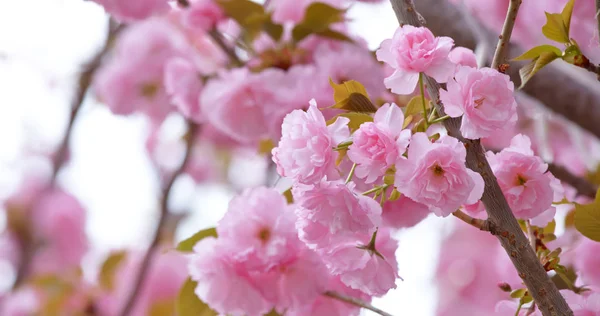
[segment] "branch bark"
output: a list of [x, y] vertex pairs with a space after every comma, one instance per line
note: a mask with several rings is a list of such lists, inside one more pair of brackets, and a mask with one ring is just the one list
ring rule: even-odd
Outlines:
[[548, 166], [548, 170], [558, 179], [568, 184], [577, 190], [577, 194], [593, 198], [594, 198], [598, 189], [595, 185], [590, 182], [571, 173], [563, 167], [555, 164], [550, 163]]
[[491, 68], [499, 69], [500, 65], [506, 63], [506, 58], [507, 50], [515, 23], [520, 5], [521, 5], [521, 0], [511, 0], [509, 4], [508, 10], [501, 34], [496, 48], [492, 62]]
[[385, 316], [393, 316], [393, 315], [375, 307], [369, 303], [362, 301], [358, 299], [343, 295], [339, 293], [331, 291], [327, 291], [322, 295], [335, 299], [354, 305], [363, 308], [370, 310], [380, 315]]
[[[85, 96], [92, 82], [93, 77], [96, 71], [99, 67], [103, 58], [109, 51], [114, 40], [124, 27], [123, 25], [117, 25], [112, 19], [109, 24], [107, 37], [102, 47], [83, 68], [79, 76], [77, 84], [76, 92], [73, 98], [67, 126], [62, 139], [57, 150], [52, 158], [52, 173], [46, 187], [51, 188], [56, 185], [58, 175], [67, 161], [70, 142], [77, 117], [85, 98]], [[19, 240], [22, 256], [17, 272], [15, 281], [12, 288], [16, 288], [24, 282], [29, 272], [30, 267], [35, 251], [32, 236]], [[32, 208], [37, 206], [35, 201]]]
[[[524, 234], [512, 212], [491, 169], [479, 140], [471, 140], [463, 138], [460, 132], [460, 119], [445, 119], [444, 124], [450, 135], [460, 140], [464, 145], [467, 151], [466, 166], [479, 174], [484, 178], [485, 188], [481, 199], [485, 206], [489, 219], [497, 229], [497, 237], [513, 263], [519, 275], [523, 280], [540, 309], [544, 315], [574, 315], [555, 285], [551, 282]], [[391, 0], [392, 6], [401, 25], [408, 24], [416, 26], [422, 26], [412, 0]], [[445, 112], [442, 104], [439, 99], [439, 93], [440, 85], [433, 79], [426, 77], [428, 91], [440, 116], [444, 116]], [[437, 6], [440, 1], [435, 1]]]
[[160, 216], [154, 232], [153, 239], [145, 254], [138, 271], [134, 279], [134, 284], [132, 289], [125, 301], [125, 305], [119, 315], [124, 316], [128, 316], [135, 305], [138, 294], [142, 290], [146, 276], [152, 262], [154, 255], [158, 249], [161, 239], [161, 233], [164, 226], [166, 224], [169, 212], [168, 207], [169, 197], [176, 179], [183, 173], [191, 156], [193, 146], [199, 126], [189, 121], [188, 137], [186, 139], [186, 149], [184, 158], [178, 169], [173, 172], [162, 192], [160, 207]]
[[463, 212], [459, 210], [456, 211], [451, 214], [460, 220], [482, 231], [486, 231], [492, 233], [493, 235], [497, 235], [497, 231], [496, 230], [493, 226], [492, 222], [485, 220], [474, 218]]
[[[600, 82], [590, 80], [592, 76], [574, 66], [565, 64], [561, 61], [555, 61], [536, 74], [525, 86], [522, 91], [537, 99], [549, 109], [573, 122], [597, 137], [600, 138]], [[448, 36], [454, 39], [457, 45], [473, 49], [479, 44], [478, 38], [472, 30], [485, 34], [486, 45], [492, 48], [498, 38], [498, 36], [476, 21], [467, 21], [458, 7], [452, 4], [447, 0], [419, 0], [417, 8], [422, 16], [427, 20], [427, 27], [438, 36]], [[524, 62], [511, 62], [511, 66], [506, 73], [518, 87], [521, 81], [518, 71]], [[507, 57], [517, 57], [527, 50], [517, 45], [509, 42]], [[492, 61], [492, 55], [487, 55], [488, 62]]]

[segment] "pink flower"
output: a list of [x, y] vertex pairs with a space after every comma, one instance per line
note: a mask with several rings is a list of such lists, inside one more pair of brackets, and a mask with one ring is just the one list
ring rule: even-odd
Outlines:
[[449, 136], [443, 136], [435, 143], [431, 143], [425, 133], [416, 133], [412, 137], [408, 152], [408, 159], [399, 159], [396, 165], [396, 177], [395, 181], [398, 191], [415, 201], [427, 205], [438, 216], [446, 217], [464, 204], [473, 204], [480, 198], [483, 192], [483, 179], [479, 174], [465, 167], [466, 153], [464, 146], [455, 139]]
[[291, 109], [280, 106], [285, 103], [281, 94], [281, 85], [285, 83], [285, 73], [278, 69], [268, 69], [260, 73], [251, 73], [247, 68], [237, 68], [220, 74], [217, 78], [209, 80], [202, 92], [200, 99], [201, 109], [210, 123], [231, 137], [246, 143], [257, 142], [266, 138], [278, 138], [280, 129], [280, 118]]
[[459, 66], [466, 66], [474, 68], [478, 68], [476, 56], [472, 50], [464, 47], [454, 47], [450, 52], [448, 56], [449, 60], [455, 64]]
[[402, 125], [404, 121], [404, 116], [400, 108], [393, 104], [385, 104], [376, 111], [374, 118], [374, 122], [363, 123], [360, 127], [353, 135], [353, 144], [349, 147], [348, 156], [357, 165], [355, 173], [361, 179], [367, 177], [366, 182], [371, 183], [384, 175], [389, 168], [393, 166], [398, 159], [405, 151], [408, 145], [411, 133], [410, 130], [403, 130]]
[[301, 244], [297, 236], [295, 225], [296, 216], [284, 197], [276, 190], [262, 187], [245, 190], [241, 195], [234, 198], [229, 204], [228, 211], [220, 221], [217, 227], [219, 238], [224, 240], [222, 247], [228, 249], [232, 254], [233, 259], [240, 262], [249, 269], [267, 270], [285, 261], [294, 256], [297, 249]]
[[397, 247], [397, 242], [391, 238], [390, 230], [380, 228], [378, 232], [375, 247], [376, 252], [361, 248], [369, 243], [371, 236], [366, 234], [359, 236], [347, 236], [338, 235], [335, 242], [331, 247], [319, 250], [332, 275], [339, 275], [342, 282], [351, 288], [356, 289], [370, 295], [381, 296], [385, 294], [389, 289], [396, 288], [395, 281], [398, 276], [398, 266], [395, 255]]
[[209, 31], [216, 27], [217, 23], [225, 19], [225, 14], [219, 5], [212, 0], [192, 0], [189, 7], [183, 10], [183, 22], [185, 26], [191, 29], [197, 29], [205, 31]]
[[25, 316], [34, 315], [42, 311], [43, 304], [41, 293], [32, 287], [23, 287], [9, 293], [4, 296], [0, 297], [0, 315], [13, 316]]
[[292, 189], [293, 194], [298, 204], [296, 212], [299, 218], [297, 226], [301, 229], [300, 235], [308, 244], [320, 247], [327, 246], [328, 242], [332, 235], [347, 233], [359, 233], [368, 234], [374, 232], [381, 220], [381, 206], [375, 200], [354, 191], [354, 186], [352, 182], [345, 184], [342, 180], [332, 181], [323, 180], [315, 185], [296, 184]]
[[268, 9], [273, 12], [273, 21], [282, 24], [295, 24], [301, 21], [304, 17], [306, 10], [311, 3], [320, 2], [325, 3], [331, 6], [342, 8], [344, 3], [344, 0], [324, 0], [320, 1], [312, 0], [303, 0], [299, 1], [295, 0], [275, 0], [269, 3]]
[[[287, 316], [303, 316], [307, 315], [316, 316], [358, 316], [360, 313], [360, 307], [332, 298], [322, 295], [317, 298], [311, 305], [304, 306], [304, 308], [287, 310], [285, 314]], [[339, 277], [330, 278], [327, 289], [350, 297], [358, 299], [364, 302], [371, 302], [371, 297], [360, 291], [352, 289], [342, 283]]]
[[145, 19], [153, 15], [167, 12], [170, 8], [167, 0], [129, 0], [125, 1], [119, 0], [92, 0], [104, 7], [106, 11], [116, 18], [118, 20], [124, 22], [133, 22]]
[[440, 83], [446, 82], [453, 74], [456, 66], [448, 59], [448, 55], [454, 43], [452, 39], [448, 37], [435, 37], [430, 30], [424, 27], [416, 27], [409, 25], [405, 25], [397, 29], [392, 39], [388, 39], [383, 41], [380, 48], [376, 52], [378, 60], [386, 63], [390, 66], [395, 69], [395, 72], [384, 80], [385, 86], [397, 94], [408, 94], [412, 93], [417, 85], [420, 72], [432, 77]]
[[562, 290], [561, 293], [567, 302], [569, 306], [573, 310], [574, 316], [596, 316], [600, 315], [600, 293], [597, 288], [594, 288], [589, 291], [584, 292], [580, 294], [577, 294], [571, 291], [566, 290]]
[[332, 150], [339, 143], [348, 138], [350, 133], [347, 126], [349, 119], [340, 117], [332, 124], [327, 127], [324, 117], [317, 107], [315, 102], [311, 101], [309, 109], [305, 112], [301, 110], [294, 110], [284, 118], [282, 128], [282, 136], [277, 147], [272, 150], [273, 160], [277, 166], [278, 173], [283, 176], [290, 177], [299, 182], [306, 183], [314, 183], [320, 181], [324, 176], [335, 173], [335, 160], [338, 154]]
[[522, 308], [517, 314], [518, 306], [518, 302], [515, 300], [504, 300], [496, 303], [495, 311], [498, 316], [506, 315], [527, 316], [543, 316], [539, 309], [536, 308], [534, 312], [530, 312], [528, 308]]
[[395, 228], [407, 228], [415, 226], [427, 217], [431, 212], [428, 206], [414, 201], [403, 194], [397, 201], [388, 201], [384, 203], [382, 216], [383, 220], [383, 224]]
[[508, 76], [490, 68], [483, 68], [479, 69], [468, 67], [460, 67], [452, 80], [448, 81], [447, 90], [440, 89], [440, 99], [444, 104], [445, 112], [452, 117], [462, 117], [461, 132], [465, 138], [474, 139], [490, 136], [499, 131], [510, 129], [517, 122], [516, 105], [514, 94], [514, 85], [510, 80]]
[[198, 297], [216, 311], [222, 314], [228, 314], [238, 316], [246, 315], [251, 316], [260, 316], [266, 314], [272, 308], [262, 295], [256, 283], [251, 280], [246, 270], [237, 266], [228, 259], [218, 240], [212, 237], [203, 239], [194, 246], [194, 255], [189, 259], [188, 270], [192, 279], [198, 282], [195, 292]]
[[600, 287], [600, 256], [597, 254], [600, 253], [600, 243], [596, 242], [582, 236], [579, 243], [575, 248], [573, 259], [573, 264], [575, 268], [580, 274], [585, 283], [588, 284]]
[[528, 137], [520, 134], [513, 138], [510, 147], [506, 148], [497, 154], [490, 152], [487, 153], [488, 160], [502, 190], [513, 212], [517, 218], [526, 219], [534, 218], [549, 209], [553, 201], [554, 192], [552, 186], [553, 177], [547, 172], [547, 165], [538, 157], [533, 155], [533, 152], [530, 147], [530, 141]]
[[204, 117], [200, 111], [199, 98], [203, 85], [199, 72], [193, 64], [184, 58], [174, 58], [167, 63], [165, 69], [164, 85], [167, 93], [170, 97], [172, 104], [176, 106], [183, 116], [197, 123], [203, 123]]

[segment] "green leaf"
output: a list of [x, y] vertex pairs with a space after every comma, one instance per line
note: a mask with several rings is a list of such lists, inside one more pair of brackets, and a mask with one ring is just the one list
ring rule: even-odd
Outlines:
[[365, 88], [362, 84], [354, 80], [346, 81], [340, 84], [335, 84], [330, 77], [330, 84], [334, 91], [334, 99], [336, 103], [330, 108], [342, 109], [354, 112], [360, 112], [373, 113], [378, 110], [369, 98]]
[[372, 122], [374, 118], [367, 114], [363, 113], [354, 112], [350, 112], [348, 113], [343, 113], [336, 116], [328, 121], [327, 120], [327, 125], [329, 125], [333, 123], [337, 118], [338, 117], [345, 117], [349, 119], [351, 120], [348, 124], [349, 129], [353, 132], [357, 130], [360, 126], [361, 125], [366, 122]]
[[593, 203], [585, 205], [575, 204], [574, 226], [580, 233], [592, 240], [600, 242], [600, 190], [597, 191], [595, 200]]
[[[303, 20], [294, 27], [292, 31], [292, 37], [295, 42], [299, 42], [311, 34], [319, 34], [323, 36], [334, 35], [333, 32], [337, 33], [337, 32], [330, 30], [330, 25], [335, 23], [344, 21], [344, 17], [345, 11], [320, 2], [313, 2], [307, 9]], [[329, 30], [331, 32], [325, 32]], [[335, 36], [339, 36], [336, 33]]]
[[104, 262], [100, 270], [99, 277], [99, 283], [101, 287], [105, 289], [110, 291], [114, 289], [114, 282], [115, 274], [120, 266], [126, 258], [127, 253], [124, 251], [119, 251], [110, 255]]
[[547, 20], [546, 24], [542, 28], [542, 32], [548, 39], [553, 40], [557, 42], [566, 44], [570, 42], [569, 37], [568, 30], [564, 23], [562, 15], [557, 13], [552, 14], [545, 12]]
[[269, 19], [264, 22], [263, 27], [264, 31], [275, 41], [278, 42], [281, 38], [282, 35], [284, 31], [284, 29], [282, 25], [274, 23], [271, 18], [271, 15], [269, 15]]
[[175, 302], [172, 298], [168, 300], [159, 300], [151, 303], [147, 316], [175, 316]]
[[258, 145], [258, 153], [261, 154], [271, 154], [271, 150], [275, 147], [275, 143], [270, 139], [263, 139], [265, 140], [261, 140]]
[[283, 194], [286, 199], [288, 204], [293, 204], [294, 202], [293, 196], [291, 190], [291, 188], [290, 188], [283, 192]]
[[569, 0], [566, 4], [561, 14], [562, 19], [566, 29], [567, 37], [569, 36], [571, 19], [574, 6], [574, 0]]
[[331, 29], [327, 29], [327, 30], [314, 33], [316, 34], [322, 37], [323, 37], [336, 40], [349, 42], [353, 42], [353, 40], [349, 37], [341, 32], [335, 31]]
[[553, 53], [558, 57], [562, 56], [562, 51], [558, 48], [551, 45], [541, 45], [535, 47], [531, 49], [519, 56], [513, 59], [513, 61], [525, 60], [534, 59], [538, 57], [544, 52]]
[[216, 228], [210, 228], [199, 231], [190, 237], [180, 242], [177, 246], [176, 250], [183, 252], [192, 252], [195, 245], [201, 240], [207, 237], [217, 237], [217, 233]]
[[[422, 98], [420, 95], [412, 97], [406, 106], [405, 115], [407, 117], [411, 115], [420, 114], [418, 115], [423, 115], [423, 111]], [[430, 108], [430, 103], [428, 99], [425, 99], [425, 103], [427, 108]]]
[[176, 302], [176, 312], [178, 316], [218, 316], [218, 313], [214, 311], [205, 303], [200, 300], [195, 293], [195, 289], [198, 283], [188, 278], [181, 289], [178, 295]]
[[531, 295], [526, 295], [524, 296], [520, 299], [520, 303], [521, 305], [529, 303], [533, 301], [533, 299]]
[[510, 293], [510, 297], [515, 298], [520, 298], [524, 296], [527, 291], [527, 289], [518, 289], [516, 290], [515, 290]]
[[554, 234], [556, 226], [556, 222], [554, 219], [549, 223], [548, 223], [546, 227], [543, 228], [543, 232], [545, 235], [548, 234]]
[[242, 26], [244, 32], [248, 39], [253, 40], [262, 31], [263, 31], [276, 41], [279, 41], [283, 33], [283, 26], [272, 21], [271, 14], [266, 13], [262, 5], [252, 1], [246, 0], [217, 0], [217, 2], [225, 12], [225, 14], [233, 19]]
[[559, 57], [553, 53], [547, 52], [542, 52], [539, 57], [536, 58], [526, 65], [519, 70], [520, 78], [521, 76], [521, 85], [519, 89], [523, 88], [528, 81], [540, 70], [547, 65]]

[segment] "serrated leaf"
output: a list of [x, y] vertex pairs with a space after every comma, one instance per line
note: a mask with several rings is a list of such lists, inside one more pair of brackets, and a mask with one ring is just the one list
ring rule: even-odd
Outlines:
[[565, 5], [561, 13], [561, 17], [565, 26], [566, 30], [567, 37], [569, 37], [570, 31], [570, 27], [572, 14], [574, 6], [574, 0], [569, 0]]
[[559, 57], [554, 54], [555, 53], [543, 52], [536, 58], [531, 62], [520, 69], [519, 72], [521, 79], [521, 85], [519, 89], [523, 88], [528, 81], [540, 70], [547, 65]]
[[210, 228], [201, 230], [190, 237], [180, 242], [177, 246], [176, 250], [183, 252], [192, 252], [195, 245], [201, 240], [207, 237], [217, 237], [217, 233], [216, 228]]
[[515, 298], [520, 298], [524, 296], [527, 290], [528, 289], [518, 289], [516, 290], [515, 290], [510, 293], [510, 297]]
[[258, 153], [261, 154], [270, 154], [272, 149], [275, 147], [275, 143], [270, 139], [264, 139], [259, 142], [258, 149]]
[[575, 204], [574, 227], [582, 234], [588, 238], [592, 240], [600, 242], [600, 190], [596, 193], [596, 197], [594, 202], [586, 205]]
[[178, 295], [176, 302], [176, 312], [178, 316], [216, 316], [219, 314], [214, 311], [205, 303], [200, 300], [195, 293], [195, 289], [198, 283], [188, 278], [182, 287]]
[[295, 42], [299, 42], [311, 34], [315, 34], [322, 33], [330, 29], [331, 24], [344, 21], [345, 10], [341, 10], [324, 3], [318, 2], [314, 2], [307, 8], [303, 20], [294, 27], [292, 31], [292, 37]]
[[293, 204], [294, 202], [293, 196], [292, 193], [291, 188], [290, 188], [283, 192], [284, 197], [285, 197], [288, 204]]
[[126, 258], [127, 254], [125, 251], [119, 251], [110, 255], [104, 262], [100, 270], [99, 277], [99, 283], [101, 287], [107, 290], [112, 291], [114, 288], [114, 282], [115, 274], [120, 266]]
[[552, 13], [545, 12], [547, 22], [542, 28], [542, 33], [549, 39], [561, 43], [565, 43], [565, 44], [570, 42], [567, 28], [564, 23], [562, 15], [557, 13], [552, 14]]
[[553, 53], [558, 57], [562, 56], [562, 51], [558, 48], [551, 45], [541, 45], [535, 47], [531, 49], [519, 56], [513, 59], [513, 61], [525, 60], [534, 59], [538, 57], [544, 52]]
[[[413, 97], [408, 103], [406, 107], [405, 114], [405, 116], [415, 115], [416, 114], [423, 115], [423, 111], [422, 98], [419, 94], [418, 96]], [[425, 103], [427, 108], [429, 108], [430, 104], [428, 99], [425, 99]]]
[[336, 116], [328, 121], [327, 120], [327, 125], [329, 125], [333, 123], [338, 117], [345, 117], [349, 119], [350, 119], [348, 126], [351, 132], [353, 132], [357, 130], [363, 123], [369, 122], [373, 122], [373, 117], [367, 114], [363, 113], [354, 112], [350, 112], [348, 113], [343, 113]]

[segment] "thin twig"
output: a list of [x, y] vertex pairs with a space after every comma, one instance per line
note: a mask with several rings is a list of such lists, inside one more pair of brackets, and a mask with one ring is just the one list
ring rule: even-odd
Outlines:
[[600, 0], [596, 0], [595, 3], [596, 12], [595, 16], [597, 21], [597, 30], [595, 31], [599, 32], [597, 34], [599, 43], [600, 45]]
[[168, 209], [169, 197], [176, 179], [183, 173], [192, 154], [192, 147], [195, 141], [195, 140], [199, 126], [189, 121], [188, 136], [186, 139], [186, 149], [184, 158], [179, 168], [175, 170], [169, 179], [162, 193], [160, 207], [160, 216], [154, 232], [153, 239], [145, 254], [140, 266], [134, 279], [134, 285], [128, 296], [124, 307], [119, 315], [124, 316], [128, 316], [134, 306], [138, 295], [141, 290], [154, 255], [161, 241], [161, 232], [163, 227], [167, 220], [169, 212]]
[[231, 61], [235, 66], [239, 66], [243, 65], [242, 61], [239, 58], [235, 52], [233, 48], [226, 44], [221, 34], [218, 30], [214, 29], [208, 32], [211, 37], [214, 41], [227, 55]]
[[499, 69], [500, 66], [504, 64], [506, 59], [506, 55], [508, 51], [508, 44], [510, 40], [517, 16], [519, 8], [521, 4], [522, 0], [510, 0], [508, 10], [504, 24], [502, 30], [494, 55], [492, 62], [491, 68], [495, 69]]
[[[83, 68], [77, 83], [77, 90], [72, 101], [71, 109], [67, 126], [59, 146], [52, 158], [52, 173], [46, 187], [53, 188], [56, 184], [58, 175], [67, 161], [70, 142], [73, 132], [74, 125], [88, 90], [91, 84], [94, 74], [99, 67], [103, 58], [109, 51], [114, 40], [124, 27], [123, 25], [117, 25], [112, 19], [109, 24], [107, 37], [103, 46]], [[22, 258], [18, 268], [13, 288], [16, 288], [22, 284], [29, 273], [30, 266], [35, 252], [32, 236], [27, 236], [27, 238], [20, 238], [19, 242], [22, 254]], [[35, 209], [39, 200], [32, 205], [31, 209]]]
[[354, 305], [363, 308], [367, 309], [376, 313], [383, 316], [393, 316], [393, 315], [375, 307], [369, 303], [362, 301], [358, 299], [347, 296], [344, 295], [336, 292], [331, 291], [327, 291], [322, 295], [335, 299]]
[[[497, 237], [513, 263], [519, 275], [523, 280], [544, 316], [549, 315], [573, 315], [573, 313], [558, 290], [555, 284], [551, 282], [524, 234], [523, 233], [506, 200], [494, 174], [486, 158], [484, 150], [479, 140], [465, 139], [460, 132], [461, 119], [451, 118], [443, 122], [450, 136], [457, 138], [464, 144], [467, 152], [466, 164], [468, 168], [480, 174], [484, 181], [485, 188], [481, 199], [488, 214], [488, 219], [497, 229]], [[409, 24], [415, 26], [422, 26], [419, 17], [412, 0], [390, 0], [400, 25]], [[439, 99], [439, 91], [441, 87], [435, 80], [425, 76], [429, 94], [440, 116], [446, 115], [442, 104]]]
[[548, 171], [552, 173], [556, 178], [571, 186], [576, 189], [577, 193], [580, 195], [586, 196], [591, 198], [595, 197], [597, 191], [597, 187], [595, 185], [583, 178], [581, 178], [571, 173], [565, 168], [561, 166], [552, 163], [548, 163]]
[[454, 212], [453, 211], [452, 215], [464, 222], [482, 231], [486, 231], [495, 234], [495, 231], [493, 225], [490, 221], [474, 218], [472, 217], [460, 210], [458, 210]]

